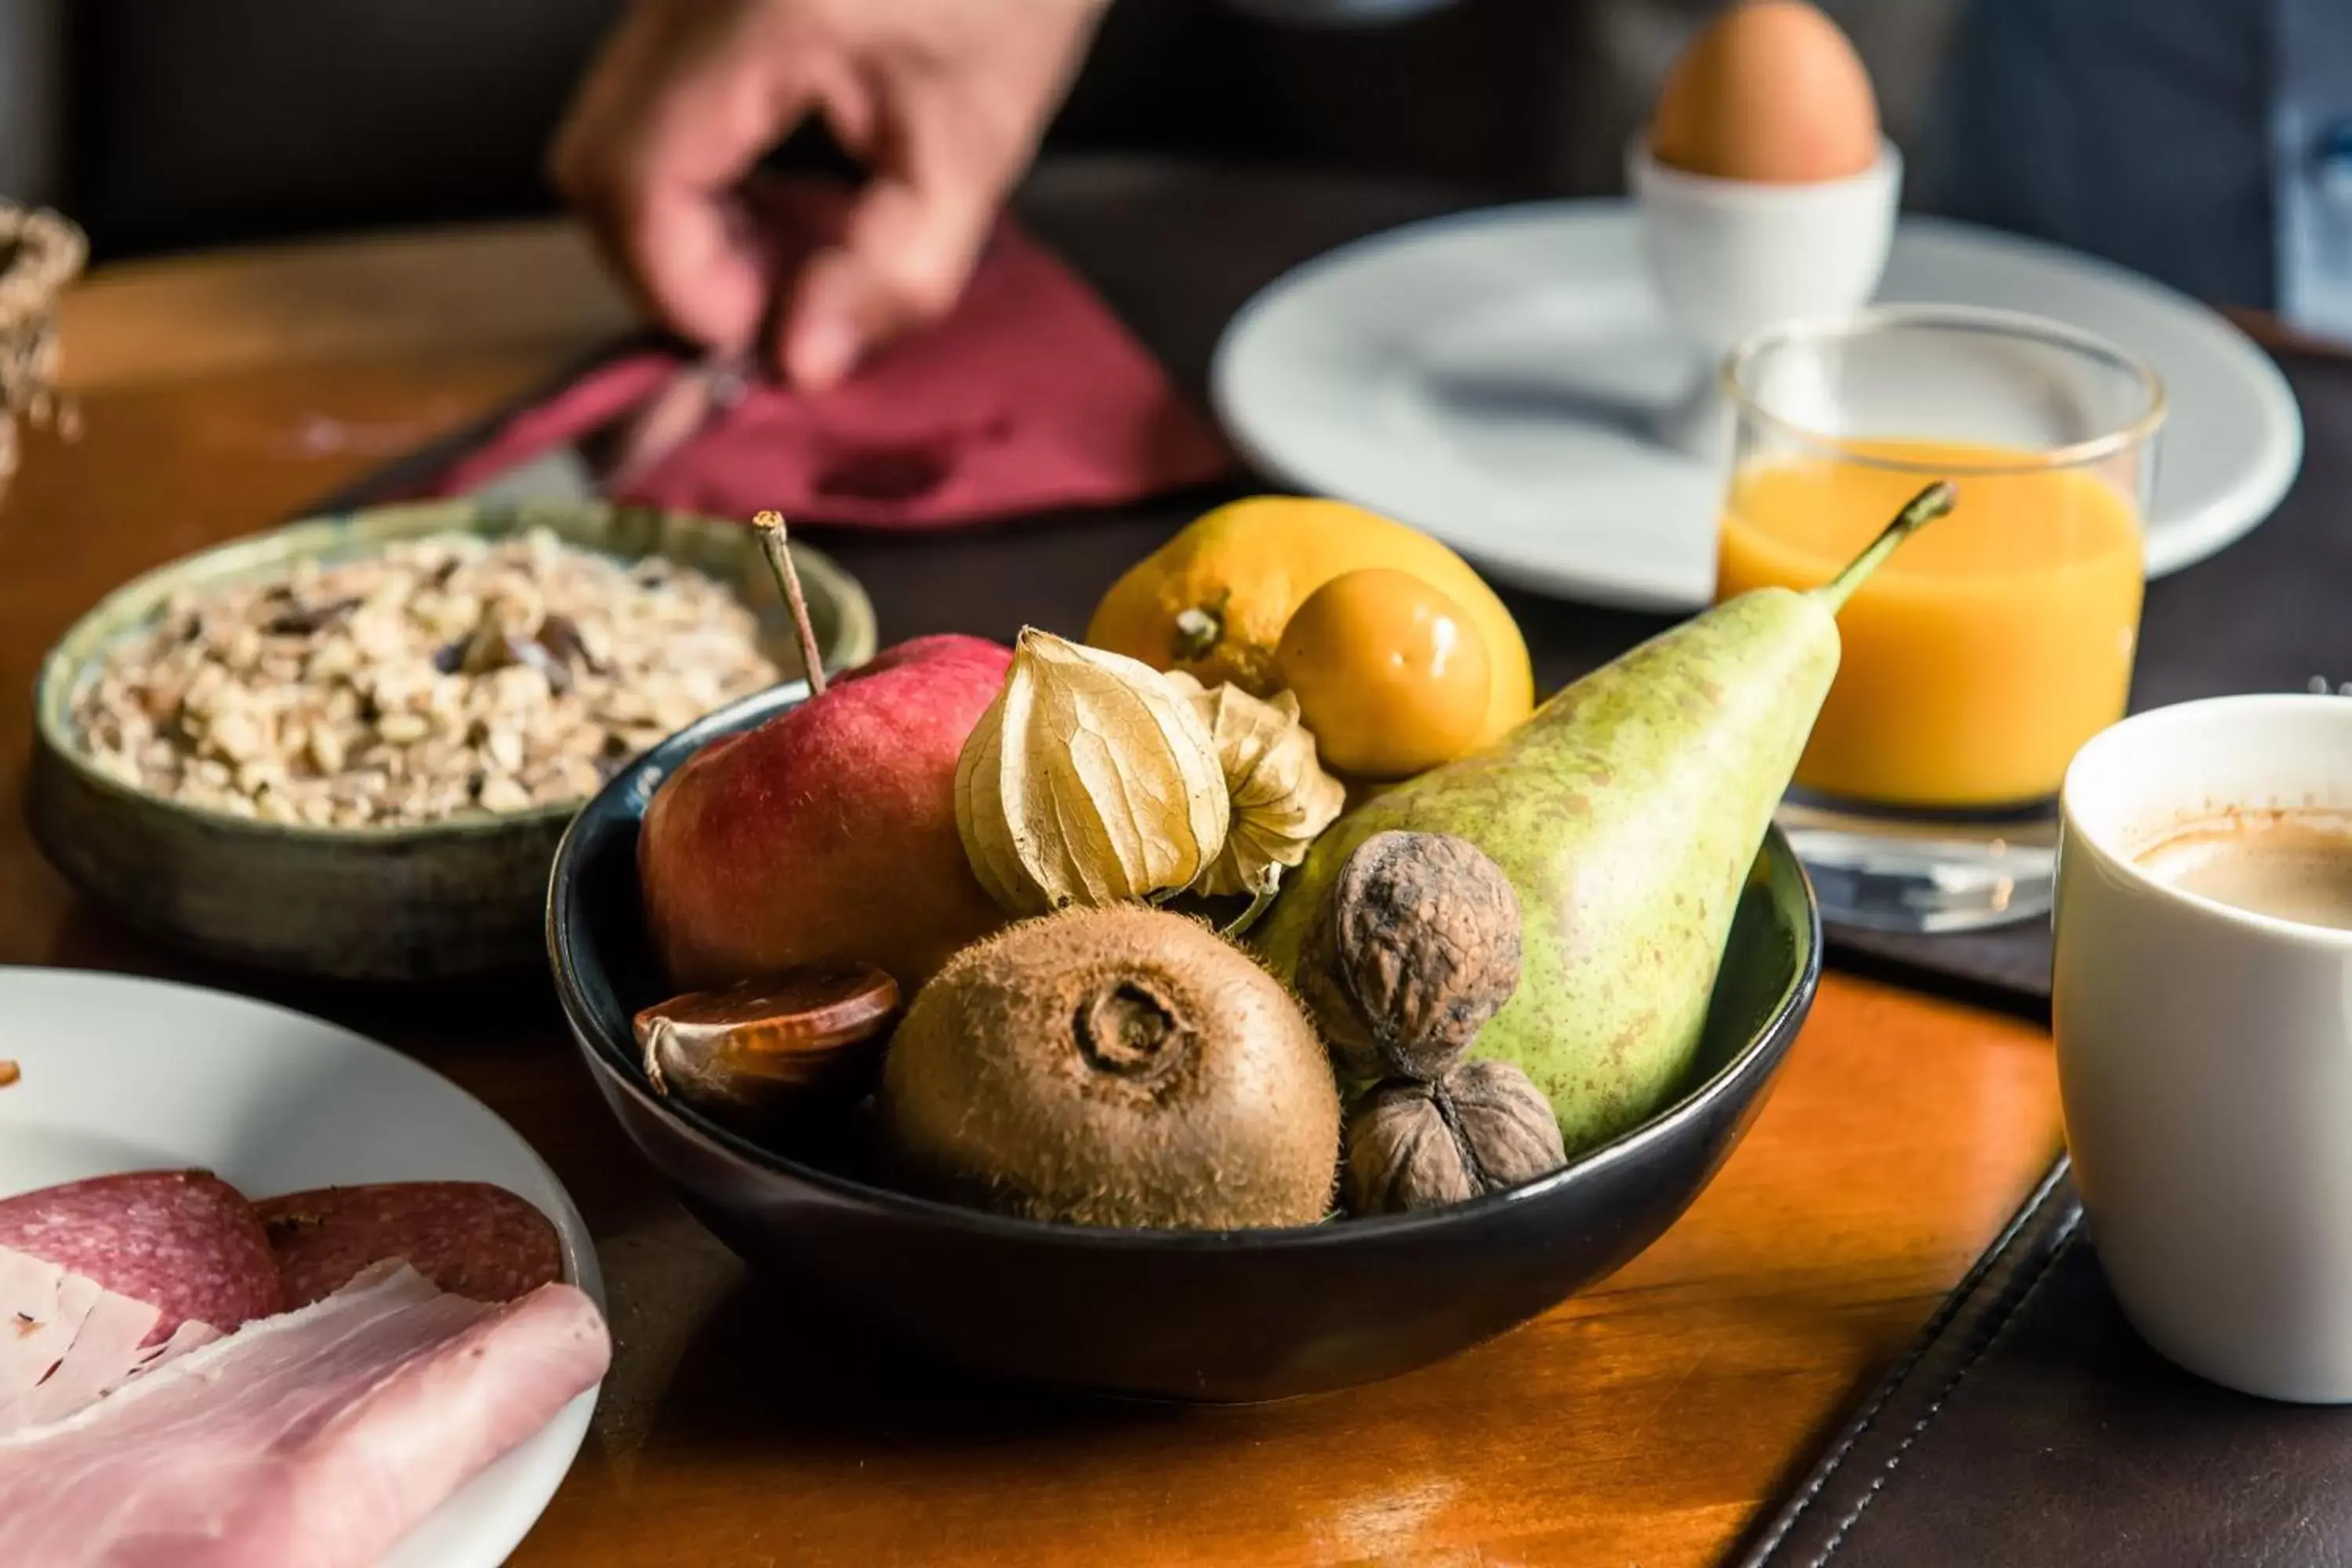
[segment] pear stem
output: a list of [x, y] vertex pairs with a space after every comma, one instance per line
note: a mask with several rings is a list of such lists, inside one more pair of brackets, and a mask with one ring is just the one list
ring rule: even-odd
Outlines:
[[827, 681], [803, 594], [789, 549], [786, 524], [780, 511], [771, 510], [759, 511], [752, 520], [764, 554], [793, 621], [812, 699], [824, 695]]
[[1958, 496], [1950, 481], [1937, 480], [1917, 493], [1876, 538], [1831, 582], [1812, 591], [1834, 614], [1842, 609], [1855, 589], [1907, 538], [1924, 525], [1953, 510]]

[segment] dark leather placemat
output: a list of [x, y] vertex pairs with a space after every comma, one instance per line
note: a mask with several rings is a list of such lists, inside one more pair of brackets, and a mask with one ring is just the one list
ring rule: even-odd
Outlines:
[[2036, 1017], [2047, 1013], [2052, 951], [2050, 926], [2047, 917], [1983, 931], [1919, 937], [1830, 928], [1826, 931], [1830, 952], [1840, 966]]
[[2171, 1564], [2340, 1564], [2352, 1560], [2352, 1410], [2267, 1402], [2204, 1382], [2161, 1360], [2126, 1323], [2100, 1271], [2066, 1163], [2063, 1159], [1885, 1384], [1873, 1394], [1777, 1514], [1758, 1530], [1735, 1559], [1741, 1568], [2168, 1568]]

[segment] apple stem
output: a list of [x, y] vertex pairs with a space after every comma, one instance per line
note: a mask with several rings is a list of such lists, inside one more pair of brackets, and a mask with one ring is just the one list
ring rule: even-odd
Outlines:
[[758, 512], [752, 521], [765, 556], [793, 623], [811, 699], [823, 696], [828, 684], [801, 584], [789, 549], [786, 525], [781, 511], [768, 510]]

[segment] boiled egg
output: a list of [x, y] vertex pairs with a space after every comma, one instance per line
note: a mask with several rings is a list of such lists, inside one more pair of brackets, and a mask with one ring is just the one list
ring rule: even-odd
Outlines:
[[1659, 163], [1688, 173], [1721, 179], [1781, 184], [1823, 182], [1859, 174], [1870, 167], [1880, 151], [1879, 118], [1870, 79], [1854, 47], [1832, 20], [1803, 0], [1740, 0], [1717, 16], [1685, 50], [1664, 85], [1649, 131], [1649, 149]]

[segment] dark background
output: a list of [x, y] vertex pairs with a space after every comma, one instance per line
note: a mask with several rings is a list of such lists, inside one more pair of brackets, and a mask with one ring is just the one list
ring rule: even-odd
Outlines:
[[[553, 205], [541, 169], [545, 142], [620, 0], [0, 0], [28, 18], [51, 6], [57, 79], [43, 192], [88, 227], [100, 258], [320, 232], [535, 213]], [[1187, 153], [1219, 159], [1416, 176], [1507, 195], [1615, 190], [1621, 151], [1694, 20], [1713, 9], [1712, 0], [1465, 0], [1431, 15], [1380, 26], [1318, 29], [1265, 22], [1217, 0], [1117, 0], [1050, 146]], [[1874, 72], [1890, 132], [1906, 142], [1921, 123], [1948, 25], [1951, 0], [1829, 0]]]

